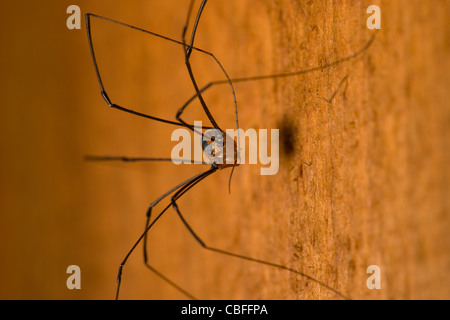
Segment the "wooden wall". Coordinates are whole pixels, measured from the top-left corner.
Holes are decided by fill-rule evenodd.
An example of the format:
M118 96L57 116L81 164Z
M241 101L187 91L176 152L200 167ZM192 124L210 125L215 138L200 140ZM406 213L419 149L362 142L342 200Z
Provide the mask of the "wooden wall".
M229 170L213 174L179 201L180 210L203 241L218 248L284 265L313 277L316 281L278 269L202 250L170 208L150 235L150 263L198 298L210 299L336 299L341 298L326 285L353 299L450 299L450 285L447 274L450 269L450 166L449 41L449 1L313 1L282 0L208 1L194 44L215 54L232 78L289 72L327 65L363 49L375 32L366 27L368 5L377 4L382 10L382 26L371 46L357 58L319 71L281 79L235 84L241 128L280 129L280 168L275 176L260 176L260 165L242 165L234 172L230 196L228 192ZM66 29L66 8L73 3L79 5L83 13L93 12L179 39L190 1L134 1L127 5L120 1L47 1L6 2L0 11L1 66L0 81L0 255L0 299L111 299L115 293L115 279L119 264L144 229L145 213L150 203L171 187L206 168L192 165L176 166L169 163L94 163L84 161L85 155L170 156L172 127L109 109L101 97L90 55L83 16L82 30ZM139 33L96 22L93 35L108 93L115 103L172 120L178 108L193 94L181 48ZM121 298L174 299L186 298L147 270L142 262L142 247L138 247L124 269ZM234 128L233 100L228 86L217 86L204 95L215 117L227 128ZM223 77L207 56L193 53L192 66L200 84ZM71 291L66 288L66 267L73 264L81 266L82 289ZM382 290L369 290L366 285L368 265L380 266ZM195 104L185 118L190 121L200 119L199 104Z

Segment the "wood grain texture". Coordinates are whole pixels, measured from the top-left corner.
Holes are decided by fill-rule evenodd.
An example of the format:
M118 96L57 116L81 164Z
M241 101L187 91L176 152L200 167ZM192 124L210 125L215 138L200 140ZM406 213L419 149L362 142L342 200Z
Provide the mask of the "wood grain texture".
M195 45L215 54L232 78L295 71L332 63L363 48L374 33L366 28L367 6L377 4L382 10L382 27L369 49L356 59L320 71L281 79L235 84L241 128L280 129L280 169L276 176L260 176L258 165L241 165L233 175L231 196L228 192L229 169L211 176L179 201L180 210L204 242L211 246L289 266L311 276L353 299L449 299L450 241L450 182L449 28L450 1L314 1L281 0L209 1L200 24ZM143 231L147 206L167 189L207 168L187 165L157 164L90 163L83 160L85 155L169 156L174 143L170 141L171 127L109 109L101 98L89 52L86 30L69 30L65 27L67 0L2 4L0 12L1 65L0 84L0 151L0 254L0 299L113 299L118 265ZM150 261L155 267L200 299L339 299L334 292L306 278L282 270L204 251L182 225L173 210L169 210L150 234ZM106 24L96 23L94 39L111 99L119 104L173 120L177 109L193 94L181 48ZM77 1L83 12L95 13L179 39L190 1L134 1L130 4L117 1ZM121 298L170 299L186 298L144 268L140 246L125 266ZM217 85L205 97L215 117L227 129L235 125L230 87ZM223 77L207 56L194 53L192 64L200 84ZM66 267L74 263L82 267L82 290L72 292L66 288ZM366 285L368 265L381 266L382 290L369 290ZM196 103L186 115L187 120L203 119Z

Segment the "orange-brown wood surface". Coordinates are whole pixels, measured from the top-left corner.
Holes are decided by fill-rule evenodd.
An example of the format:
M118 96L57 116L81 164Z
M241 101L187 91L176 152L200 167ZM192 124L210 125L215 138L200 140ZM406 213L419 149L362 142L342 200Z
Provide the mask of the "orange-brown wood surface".
M385 1L209 0L201 20L194 45L215 54L232 78L296 71L326 65L362 50L375 33L366 27L367 7L376 3L381 9L381 29L370 47L354 59L318 71L291 77L235 84L241 128L280 129L280 169L275 176L260 176L260 165L241 165L234 173L228 195L229 169L213 174L178 201L179 208L199 237L210 246L290 267L312 277L315 281L290 272L203 250L170 208L149 233L149 260L154 267L200 299L338 299L342 298L327 286L352 299L450 299L450 236L450 182L449 27L450 1ZM85 155L108 155L170 157L173 127L108 108L100 93L89 51L84 16L81 31L66 28L67 6L77 3L83 12L93 12L180 40L190 1L50 1L2 2L0 12L0 109L0 299L114 299L117 271L120 263L144 229L146 211L151 202L173 186L208 167L165 163L85 162ZM173 121L176 111L194 92L185 66L182 47L101 21L93 21L93 39L105 85L112 102ZM156 299L186 298L146 268L139 245L124 268L121 298ZM228 85L214 86L204 97L214 116L224 128L234 128L233 99ZM191 64L200 85L225 78L209 56L194 51ZM78 265L81 269L81 290L67 290L67 266ZM370 264L381 267L381 290L369 290L366 284ZM185 120L206 120L197 102L186 111ZM165 202L153 210L154 216L169 202Z

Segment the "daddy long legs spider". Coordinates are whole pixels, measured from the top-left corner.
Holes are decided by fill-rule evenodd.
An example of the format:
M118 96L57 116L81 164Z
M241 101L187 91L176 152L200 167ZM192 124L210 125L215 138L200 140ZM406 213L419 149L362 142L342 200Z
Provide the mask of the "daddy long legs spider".
M145 118L198 133L195 125L184 120L181 116L194 101L198 101L211 125L202 129L215 129L223 133L224 140L227 140L227 136L214 117L213 113L204 98L204 94L213 87L221 85L228 85L233 98L236 128L239 129L237 102L233 84L247 82L297 76L326 69L356 58L366 51L373 42L374 36L357 52L324 65L297 71L248 77L233 78L229 76L219 60L214 54L195 46L195 38L208 0L202 0L196 15L191 34L187 37L189 23L193 14L195 1L191 0L188 10L187 18L182 30L181 40L177 40L132 25L91 13L86 14L86 22L89 44L97 78L102 96L109 107L140 117ZM94 19L99 20L125 28L132 29L146 35L170 42L179 47L184 53L184 63L195 93L177 111L173 120L153 116L116 103L109 97L100 72L94 47L91 23ZM233 157L233 162L225 165L220 163L199 161L192 161L193 164L211 165L209 169L190 178L178 184L153 201L147 210L145 227L144 231L126 254L119 267L117 281L116 299L119 298L120 289L126 264L138 245L143 244L144 263L152 272L189 298L197 298L190 291L180 286L151 265L148 258L147 237L149 233L159 220L169 209L173 209L185 228L202 248L223 255L245 260L278 269L301 276L306 280L311 281L332 292L339 298L348 298L344 294L326 283L307 274L284 265L265 260L252 257L214 247L207 244L187 220L180 210L178 203L182 197L202 181L216 172L226 169L231 169L230 180L234 169L239 165L237 150L239 150L239 137L236 143L233 139L233 150L236 151ZM194 73L195 68L190 59L194 54L205 55L212 59L224 75L224 79L212 81L201 87ZM149 161L173 161L173 158L152 158L119 156L90 156L86 159L93 161L122 161L126 162ZM165 199L170 199L170 203L160 210L156 216L152 215L154 208ZM209 143L204 143L201 147L204 151ZM226 159L228 153L223 149Z

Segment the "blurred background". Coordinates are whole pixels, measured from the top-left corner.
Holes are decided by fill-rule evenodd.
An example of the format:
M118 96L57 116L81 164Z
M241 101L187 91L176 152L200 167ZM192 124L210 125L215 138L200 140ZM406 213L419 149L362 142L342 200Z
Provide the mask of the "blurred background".
M267 1L208 1L194 44L215 54L232 78L295 71L328 64L363 49L375 31L366 28L367 6L377 4L382 10L382 26L371 46L358 58L320 71L298 76L235 85L241 128L280 128L280 170L276 176L260 176L258 165L237 167L228 195L229 169L215 174L191 190L179 203L180 210L200 237L211 246L289 266L329 285L348 297L360 299L450 299L450 236L450 182L449 25L450 1L324 1L320 3L289 0ZM104 163L84 161L86 155L169 157L174 142L169 141L173 127L108 108L101 96L89 50L84 14L91 12L180 40L190 1L43 1L1 2L0 7L0 255L0 299L114 299L118 266L144 229L146 211L151 202L178 183L208 168L199 166L164 163ZM170 208L150 233L149 259L155 267L199 299L337 299L338 295L317 283L295 274L202 250ZM179 107L194 94L180 46L103 21L92 20L92 37L106 90L114 103L172 121ZM143 264L140 245L129 259L124 270L121 299L182 299L187 298L151 273ZM233 98L228 86L215 86L204 96L216 120L225 128L234 128ZM200 86L224 77L210 56L194 52L191 62ZM371 265L380 265L382 290L368 290L366 268ZM68 5L81 7L81 30L69 30L66 25ZM81 290L69 290L66 285L68 265L81 267ZM197 102L185 114L186 121L201 120L207 123ZM194 13L201 1L195 1Z

